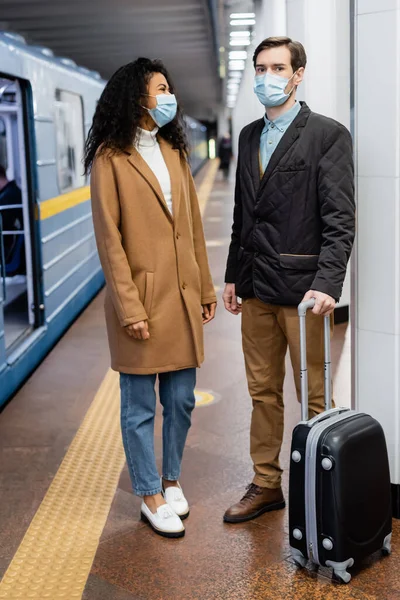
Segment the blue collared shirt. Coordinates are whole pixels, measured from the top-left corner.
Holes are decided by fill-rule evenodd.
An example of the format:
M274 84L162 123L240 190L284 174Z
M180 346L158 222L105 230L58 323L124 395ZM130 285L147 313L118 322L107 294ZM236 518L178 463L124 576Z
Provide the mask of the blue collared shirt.
M265 125L261 134L260 143L260 151L261 165L264 174L272 155L284 134L298 114L301 109L300 103L296 101L293 107L273 121L268 120L266 113L264 116Z

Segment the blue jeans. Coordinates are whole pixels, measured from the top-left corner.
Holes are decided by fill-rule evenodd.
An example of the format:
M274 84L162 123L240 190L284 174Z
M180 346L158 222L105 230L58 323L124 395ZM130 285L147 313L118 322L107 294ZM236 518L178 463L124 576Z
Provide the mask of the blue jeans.
M139 496L153 495L161 492L161 480L157 469L154 450L154 426L156 407L156 399L155 386L157 375L135 375L120 373L121 402L121 428L126 457L134 493ZM163 479L177 481L180 475L182 456L191 422L191 414L195 404L196 368L158 374L160 401L163 407Z

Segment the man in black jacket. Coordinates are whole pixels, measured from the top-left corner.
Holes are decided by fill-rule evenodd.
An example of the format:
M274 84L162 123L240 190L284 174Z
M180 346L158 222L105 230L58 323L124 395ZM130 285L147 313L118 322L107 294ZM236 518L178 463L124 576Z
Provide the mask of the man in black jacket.
M267 511L283 508L285 503L281 488L281 470L279 460L283 434L283 384L285 373L285 355L289 347L298 395L300 387L299 332L297 306L303 299L316 298L316 306L307 318L309 389L309 412L311 417L324 410L323 316L332 314L341 293L355 232L354 179L351 136L345 127L333 120L312 112L305 103L296 102L296 87L302 82L306 63L306 55L302 45L287 38L269 38L260 44L254 54L255 77L254 91L266 109L265 117L245 127L240 134L235 196L234 219L225 280L224 302L226 310L236 315L242 313L242 337L249 391L253 401L250 443L255 475L243 498L225 513L224 520L230 523L243 522L257 517Z

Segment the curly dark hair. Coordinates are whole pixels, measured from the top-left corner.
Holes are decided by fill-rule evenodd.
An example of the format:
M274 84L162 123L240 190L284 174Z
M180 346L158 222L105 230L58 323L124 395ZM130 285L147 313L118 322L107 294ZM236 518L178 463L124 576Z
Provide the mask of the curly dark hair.
M100 152L110 151L113 153L122 151L132 144L132 141L137 139L137 130L141 120L146 113L146 109L142 107L142 96L147 94L149 81L154 73L160 73L165 76L170 88L171 93L174 93L174 88L171 78L162 61L145 58L140 58L123 66L117 70L108 82L99 99L85 146L85 152L83 161L86 175L90 172L96 153L101 146ZM177 114L173 121L159 129L159 135L172 144L174 149L178 149L183 157L188 158L188 145L182 111L178 106Z

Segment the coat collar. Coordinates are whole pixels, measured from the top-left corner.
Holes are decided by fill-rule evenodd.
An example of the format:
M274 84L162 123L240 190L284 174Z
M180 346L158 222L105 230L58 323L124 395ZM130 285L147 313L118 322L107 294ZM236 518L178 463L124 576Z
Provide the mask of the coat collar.
M158 136L158 139L163 156L171 178L171 189L174 220L175 226L177 223L177 218L179 214L181 195L181 184L182 178L180 158L180 153L178 149L174 149L170 143L160 136Z
M180 165L180 157L179 150L173 149L170 143L158 135L157 139L171 179L171 190L174 219L168 208L167 204L157 177L153 171L134 146L127 148L128 160L131 164L147 182L157 197L162 206L167 217L175 226L178 214L179 215L181 174Z
M259 152L260 148L260 136L265 124L264 117L256 121L251 141L251 164L252 178L256 194L262 190L275 169L291 147L301 134L302 128L304 128L311 113L310 109L305 102L300 102L301 106L301 110L283 135L276 149L272 155L266 170L261 181L260 180Z

